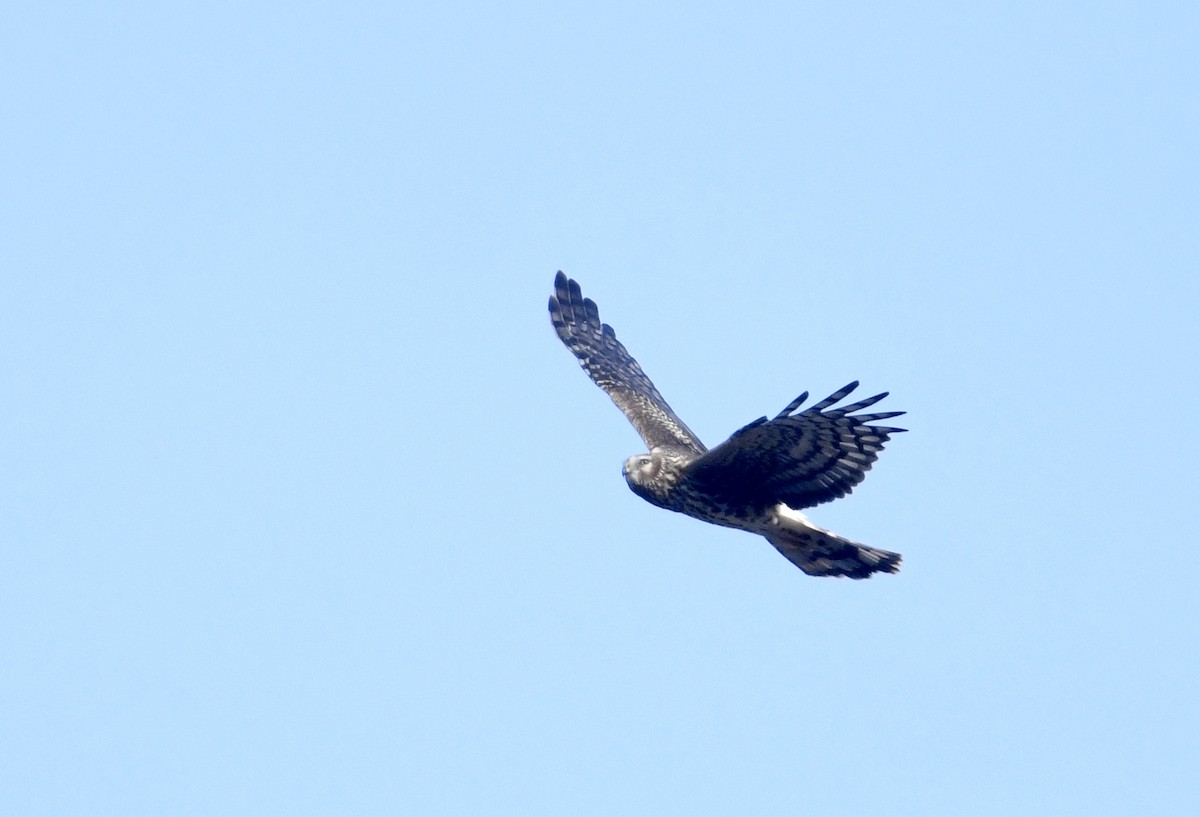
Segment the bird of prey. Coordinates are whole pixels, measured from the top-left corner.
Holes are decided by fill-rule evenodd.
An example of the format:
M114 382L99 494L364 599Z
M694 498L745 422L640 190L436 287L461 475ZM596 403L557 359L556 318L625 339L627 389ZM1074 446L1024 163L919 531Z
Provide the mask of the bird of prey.
M709 522L762 535L784 556L808 575L865 578L876 572L898 572L901 554L864 546L814 525L799 511L848 495L864 478L891 434L905 430L870 424L905 412L858 413L886 397L886 392L838 408L834 406L859 386L856 380L806 409L800 410L809 393L803 393L772 418L761 417L733 433L730 438L711 450L679 419L638 364L617 339L612 328L600 320L596 303L582 296L579 284L559 271L548 307L555 331L593 381L608 394L633 425L650 450L625 460L623 472L631 491L652 504Z

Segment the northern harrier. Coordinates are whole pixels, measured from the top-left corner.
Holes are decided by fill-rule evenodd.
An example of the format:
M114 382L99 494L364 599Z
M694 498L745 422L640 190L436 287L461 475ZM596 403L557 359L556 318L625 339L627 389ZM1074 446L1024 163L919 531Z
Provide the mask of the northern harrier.
M891 434L905 430L868 424L905 413L891 412L853 415L885 398L885 392L839 408L833 407L858 386L857 380L801 412L807 391L791 402L775 418L760 417L711 450L678 418L608 325L601 322L595 302L582 296L579 285L559 271L549 303L550 317L556 332L594 382L611 397L650 448L649 453L630 457L624 464L624 476L632 491L652 504L706 521L763 535L783 555L808 575L865 578L876 572L898 572L901 555L861 545L812 524L800 511L844 496L862 481Z

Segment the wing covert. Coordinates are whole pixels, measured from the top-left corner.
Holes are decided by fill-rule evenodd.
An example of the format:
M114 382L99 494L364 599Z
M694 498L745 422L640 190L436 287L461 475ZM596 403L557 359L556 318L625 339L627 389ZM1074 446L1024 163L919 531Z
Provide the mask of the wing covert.
M596 304L590 299L583 297L579 285L560 271L556 274L554 292L549 301L550 318L557 334L592 380L605 391L626 416L651 450L663 446L681 446L703 454L707 449L673 411L638 364L617 339L611 326L601 322Z

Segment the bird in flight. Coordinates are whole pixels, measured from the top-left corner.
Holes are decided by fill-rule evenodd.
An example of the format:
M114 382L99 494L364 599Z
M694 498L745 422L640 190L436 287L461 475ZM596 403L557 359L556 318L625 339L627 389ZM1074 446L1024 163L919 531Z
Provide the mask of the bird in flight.
M808 575L865 578L877 572L898 573L902 555L856 543L813 524L799 511L848 495L865 477L890 435L906 430L871 424L905 412L858 413L888 396L886 392L840 407L834 407L859 386L857 380L801 411L809 393L801 394L773 418L761 417L733 433L730 438L711 450L679 419L638 364L617 339L612 327L601 322L595 302L582 296L579 284L558 271L548 309L556 333L594 382L603 389L626 416L651 450L627 459L622 470L630 490L652 504L711 523L763 535L786 558Z

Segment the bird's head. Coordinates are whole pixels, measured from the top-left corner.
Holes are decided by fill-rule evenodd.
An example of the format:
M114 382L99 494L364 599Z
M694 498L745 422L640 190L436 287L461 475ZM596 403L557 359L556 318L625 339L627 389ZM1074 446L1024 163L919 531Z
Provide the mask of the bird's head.
M662 506L666 500L666 496L674 482L664 471L664 459L661 454L655 452L632 456L624 462L623 471L627 484L634 493L651 503Z

